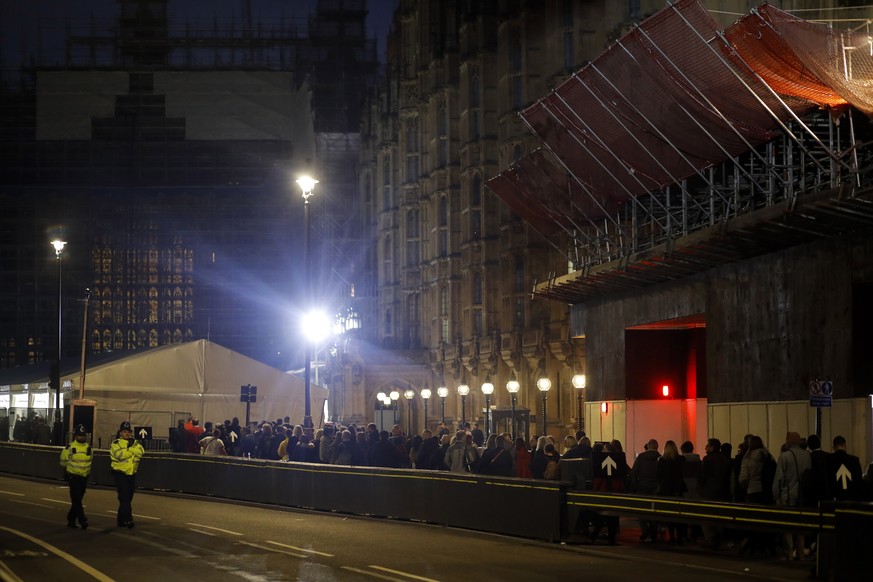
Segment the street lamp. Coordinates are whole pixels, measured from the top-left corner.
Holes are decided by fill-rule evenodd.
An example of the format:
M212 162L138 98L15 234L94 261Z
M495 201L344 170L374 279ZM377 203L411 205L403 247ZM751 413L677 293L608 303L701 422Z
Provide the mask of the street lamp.
M442 423L445 424L445 401L448 395L448 387L442 386L437 389L438 396L442 399L441 406L441 415Z
M486 437L490 435L492 431L491 422L491 414L490 401L491 395L494 391L494 385L490 381L489 377L487 375L485 381L481 387L481 392L485 395L486 405Z
M577 430L581 431L583 429L582 418L582 402L583 392L586 386L586 375L578 373L573 376L571 381L577 393Z
M309 199L312 194L315 185L319 182L309 176L301 176L296 182L301 188L304 201L304 254L306 294L305 303L307 310L312 306L312 282L310 252L310 206ZM311 348L310 341L305 341L305 406L303 424L304 431L311 439L313 432L313 426L311 412Z
M395 390L392 390L389 396L389 401L392 406L393 425L396 425L396 420L397 400L399 399L400 395L399 391Z
M55 423L59 422L61 417L60 412L60 368L62 356L62 253L64 248L67 243L59 239L56 239L50 242L55 251L58 275L58 323L57 366L57 375L53 374L51 380L55 387Z
M427 421L428 411L428 400L431 398L432 394L431 390L428 388L423 388L420 393L422 399L424 403L424 429L427 429L428 425Z
M382 409L391 408L391 395L386 394L382 401ZM391 431L388 432L393 432L394 428L394 423L391 423ZM382 430L385 430L384 421L383 419L382 424L383 422Z
M466 382L462 380L462 382L457 388L457 393L461 395L462 403L462 410L461 429L465 428L466 424L465 409L466 397L469 393L470 389Z
M411 419L412 415L411 402L415 395L414 391L408 388L403 394L407 401L407 435L411 434Z
M515 439L516 435L515 408L516 410L517 394L520 388L520 384L516 379L514 369L511 373L510 380L507 382L506 387L507 391L511 394L511 418L512 428L511 432L513 440Z
M384 431L384 401L387 396L385 393L380 391L376 396L377 404L378 402L379 418L379 429Z
M542 392L542 436L545 436L547 432L546 423L546 406L547 394L551 387L551 380L547 377L543 376L537 380L537 388Z

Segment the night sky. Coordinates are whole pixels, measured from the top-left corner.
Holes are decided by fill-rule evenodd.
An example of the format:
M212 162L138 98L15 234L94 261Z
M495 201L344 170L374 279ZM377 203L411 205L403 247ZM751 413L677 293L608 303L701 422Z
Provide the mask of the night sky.
M42 64L60 64L63 57L63 40L67 19L85 25L91 16L101 20L115 17L119 10L117 0L0 0L0 34L2 38L2 69L16 69L20 61L22 52L26 55L36 54L38 48L42 56ZM241 27L246 0L169 0L168 6L170 17L177 25L185 21L210 25L214 20L225 21L233 18ZM304 18L315 10L316 0L250 0L253 22L277 22L281 18ZM368 22L369 36L378 38L380 55L384 54L385 40L398 0L368 0Z

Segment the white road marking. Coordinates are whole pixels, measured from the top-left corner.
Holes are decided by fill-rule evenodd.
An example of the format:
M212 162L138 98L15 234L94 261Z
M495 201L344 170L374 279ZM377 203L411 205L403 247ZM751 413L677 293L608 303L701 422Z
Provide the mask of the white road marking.
M415 580L426 582L439 582L436 580L419 576L409 573L397 570L395 570L375 565L371 565L368 567L378 570L394 574Z
M153 520L158 521L162 518L149 516L138 514L131 514L135 517L141 519ZM113 514L111 515L115 515L117 514L117 510L106 510L106 513Z
M365 575L374 578L384 580L388 580L394 582L396 582L396 578L394 578L383 575L367 570L346 566L342 566L341 569L359 574Z
M58 500L47 498L41 498L41 500L66 505L70 503L70 501L68 500Z
M207 528L207 529L219 531L228 534L238 536L243 536L244 534L237 532L220 528L215 527L201 524L193 523L186 523L186 525L203 528Z
M267 540L266 544L267 543L290 549L299 551L318 555L326 557L334 557L333 554L326 553L314 550L303 548L298 547L274 541Z
M235 543L249 546L260 549L276 553L278 553L304 559L308 558L309 556L292 552L271 548L264 546L248 542L242 541L238 541Z
M13 499L8 501L10 501L10 502L29 505L34 506L45 508L52 508L52 506L37 503L19 500Z
M189 530L199 534L215 537L217 536L217 534L210 532L208 532L194 528L188 528Z
M71 555L39 539L33 537L25 533L6 527L0 526L0 530L6 531L23 538L43 548L82 570L100 582L114 582L114 579L106 575Z
M0 494L10 495L23 497L25 495L21 493L7 491L3 490L0 490Z

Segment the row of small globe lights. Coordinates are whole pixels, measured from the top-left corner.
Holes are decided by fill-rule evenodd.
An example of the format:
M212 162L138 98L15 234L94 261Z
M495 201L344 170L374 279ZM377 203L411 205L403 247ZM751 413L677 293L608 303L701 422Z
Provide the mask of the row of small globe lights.
M490 433L490 398L496 388L487 376L480 389L486 400L486 432ZM579 408L577 412L577 424L581 423L581 407L582 391L586 386L586 374L577 373L572 378L571 383L577 391L577 401ZM545 401L552 384L548 377L544 376L537 380L537 387L543 395L543 412L542 417L543 435L546 431ZM382 406L390 408L395 406L401 395L398 390L394 390L389 393L379 392L376 396L377 400ZM514 427L514 412L516 404L517 394L520 389L520 384L517 380L513 371L509 380L506 385L506 389L512 395L512 422ZM466 422L466 397L470 392L470 387L466 382L462 382L456 389L462 400L461 421L462 427ZM428 401L433 395L431 388L423 388L419 393L424 402L424 420L426 426ZM439 386L436 393L441 399L443 408L442 419L445 423L445 401L449 393L447 386ZM406 389L403 394L410 405L415 396L415 391L411 389Z

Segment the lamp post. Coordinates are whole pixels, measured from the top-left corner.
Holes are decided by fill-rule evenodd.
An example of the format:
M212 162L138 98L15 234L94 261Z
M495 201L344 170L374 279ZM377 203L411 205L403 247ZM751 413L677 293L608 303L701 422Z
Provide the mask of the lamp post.
M423 423L425 431L428 427L428 418L427 420L428 412L428 400L431 398L432 394L431 390L428 388L423 388L420 393L422 399L424 403L424 416Z
M547 377L543 376L537 380L537 388L542 392L542 436L545 436L547 432L546 424L546 406L547 394L551 387L551 380Z
M511 433L513 440L516 438L516 431L515 412L517 400L517 394L520 388L520 384L516 379L514 371L512 371L510 378L506 385L507 390L511 396L511 420L512 426Z
M486 405L486 415L485 419L486 429L486 438L492 433L490 401L491 395L494 391L494 385L490 381L489 377L487 375L485 381L481 387L481 392L485 395Z
M571 381L577 393L577 431L583 430L582 413L582 402L583 392L586 386L586 378L585 374L578 374L578 373L573 376Z
M397 401L399 399L400 395L399 391L395 390L392 390L389 396L391 405L392 405L392 409L393 425L397 425L396 421Z
M57 265L58 279L58 319L57 370L57 375L53 374L51 380L55 388L55 412L54 417L55 423L59 422L61 418L60 411L60 367L62 356L62 253L64 248L67 243L59 239L56 239L50 242L55 251Z
M376 394L376 398L378 405L378 409L380 413L379 424L379 429L384 431L384 417L383 419L384 411L384 400L386 396L385 392L380 392Z
M438 396L441 398L441 419L443 424L445 424L445 401L447 397L448 393L448 387L442 386L437 389Z
M412 434L411 423L412 412L411 405L413 399L416 393L411 389L407 389L403 394L407 401L407 435Z
M304 201L304 251L306 298L305 303L307 310L311 307L312 299L312 285L310 251L310 205L309 200L315 185L319 182L309 176L301 176L296 182L301 188ZM313 426L311 412L311 346L309 341L305 341L305 389L304 393L305 403L303 426L305 432L311 439L313 432Z
M382 402L383 414L381 418L383 427L383 430L385 430L384 423L384 411L387 410L392 409L392 402L390 396L386 394L383 398ZM392 423L391 431L388 432L393 432L393 423Z
M469 386L466 382L462 380L462 382L457 388L457 393L461 396L462 406L461 429L465 428L466 424L465 408L466 398L470 390Z

